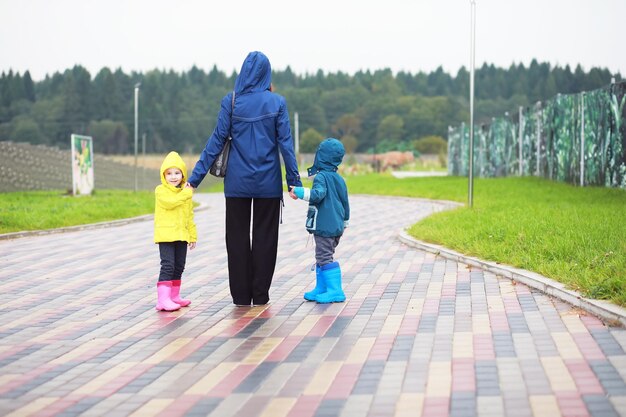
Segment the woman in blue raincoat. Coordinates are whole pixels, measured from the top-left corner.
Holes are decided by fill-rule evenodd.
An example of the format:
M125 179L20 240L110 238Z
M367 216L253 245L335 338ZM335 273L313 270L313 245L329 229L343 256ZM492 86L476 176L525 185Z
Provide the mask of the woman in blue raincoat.
M260 305L269 303L269 290L275 268L278 242L278 231L283 192L281 173L280 153L285 164L287 186L301 186L290 127L286 102L283 97L271 91L271 67L268 59L262 52L250 52L244 61L236 81L234 90L222 99L216 127L208 141L188 181L191 186L196 188L208 172L228 137L232 137L227 173L224 179L224 191L226 202L226 241L230 289L234 304L239 306ZM252 239L250 239L250 224L252 220Z

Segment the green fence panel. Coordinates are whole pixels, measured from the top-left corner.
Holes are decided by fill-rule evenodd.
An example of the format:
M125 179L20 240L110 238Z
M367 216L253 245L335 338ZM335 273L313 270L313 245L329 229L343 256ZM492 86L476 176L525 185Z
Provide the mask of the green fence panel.
M517 117L506 116L492 119L490 124L475 128L474 141L474 175L482 177L494 177L518 175L524 176L533 175L574 184L626 188L626 81L597 90L569 95L560 94L545 102L519 110ZM449 175L467 176L469 163L469 128L466 124L456 127L450 127L448 133L449 166L448 171Z

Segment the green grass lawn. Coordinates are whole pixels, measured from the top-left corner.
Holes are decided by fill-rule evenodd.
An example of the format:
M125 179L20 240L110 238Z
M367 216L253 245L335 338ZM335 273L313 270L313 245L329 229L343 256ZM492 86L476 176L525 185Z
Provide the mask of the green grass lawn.
M43 191L2 193L0 200L0 233L47 229L100 222L104 221L127 218L154 212L154 193L149 191L142 191L135 193L131 191L115 190L98 190L91 196L74 197L61 191Z
M609 300L626 307L626 191L593 187L582 188L535 178L500 178L496 179L476 179L474 185L474 209L465 207L433 215L412 226L408 232L417 239L439 244L466 254L534 271L563 283L589 297ZM382 175L346 177L350 193L378 194L452 200L467 203L467 178L443 177L398 179Z

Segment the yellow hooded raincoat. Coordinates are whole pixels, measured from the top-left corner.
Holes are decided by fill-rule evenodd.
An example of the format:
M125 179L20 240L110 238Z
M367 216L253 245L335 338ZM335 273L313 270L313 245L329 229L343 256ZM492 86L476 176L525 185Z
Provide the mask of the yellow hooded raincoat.
M180 241L191 242L197 242L196 228L193 217L192 189L175 187L167 183L164 175L166 170L173 167L180 169L183 175L181 185L182 187L188 179L186 165L177 152L170 152L166 157L162 164L160 169L161 179L161 184L156 187L155 194L154 239L155 243Z

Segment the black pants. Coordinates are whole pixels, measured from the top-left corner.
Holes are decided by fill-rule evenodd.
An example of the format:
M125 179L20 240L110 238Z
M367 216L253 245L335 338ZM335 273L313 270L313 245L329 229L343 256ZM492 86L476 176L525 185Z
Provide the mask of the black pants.
M180 280L185 267L187 251L187 242L181 241L177 241L173 242L163 242L159 243L159 249L161 261L161 266L159 278L159 281L165 281Z
M266 304L269 300L269 291L276 263L281 199L245 198L226 197L226 244L228 256L228 262L230 290L234 303L239 305ZM250 237L250 227L252 217L252 243Z

